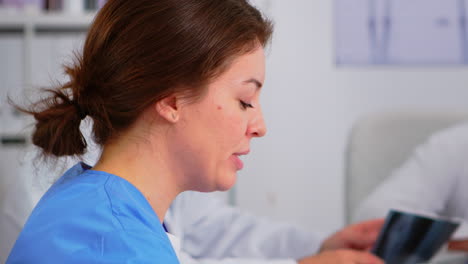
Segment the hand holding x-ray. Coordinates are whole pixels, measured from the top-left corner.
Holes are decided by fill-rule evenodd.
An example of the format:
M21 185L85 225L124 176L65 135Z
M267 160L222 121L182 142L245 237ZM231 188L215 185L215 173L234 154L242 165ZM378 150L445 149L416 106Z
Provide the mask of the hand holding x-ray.
M377 242L372 252L383 259L388 264L412 264L423 263L430 260L449 239L458 227L460 223L451 219L422 215L394 210L391 210L388 215L384 226L380 234Z

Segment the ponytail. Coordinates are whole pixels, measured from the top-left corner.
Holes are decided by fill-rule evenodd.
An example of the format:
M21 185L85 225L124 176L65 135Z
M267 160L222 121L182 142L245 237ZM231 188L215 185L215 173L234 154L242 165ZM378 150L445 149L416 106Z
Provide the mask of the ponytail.
M56 89L44 89L50 96L35 103L28 109L20 107L14 104L9 100L10 104L14 105L19 111L32 115L36 119L35 130L32 135L32 140L33 144L41 148L46 155L52 155L56 157L78 155L84 154L87 146L86 140L80 130L80 126L81 120L85 118L86 114L80 107L76 101L70 98L65 92L66 86Z

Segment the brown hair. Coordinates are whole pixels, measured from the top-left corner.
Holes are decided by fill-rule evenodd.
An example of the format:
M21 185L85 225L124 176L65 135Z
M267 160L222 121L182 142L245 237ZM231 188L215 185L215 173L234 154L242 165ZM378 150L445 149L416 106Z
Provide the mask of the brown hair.
M76 56L74 64L65 68L71 81L56 89L46 89L51 95L47 98L38 102L25 112L32 114L37 121L32 139L34 144L42 148L44 154L58 156L84 154L86 147L86 142L79 128L81 120L86 116L93 118L93 132L96 143L102 145L132 124L144 110L155 102L175 92L188 93L189 97L196 99L202 95L206 84L223 72L233 58L251 51L258 45L266 46L272 35L272 24L245 0L109 0L99 12L89 30L82 54Z

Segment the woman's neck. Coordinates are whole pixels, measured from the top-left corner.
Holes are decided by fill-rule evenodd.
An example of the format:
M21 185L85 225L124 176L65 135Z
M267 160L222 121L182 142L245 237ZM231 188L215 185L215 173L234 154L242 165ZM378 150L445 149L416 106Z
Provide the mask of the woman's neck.
M92 168L93 170L102 171L116 175L128 181L136 187L145 197L157 215L161 222L163 221L165 214L173 200L182 190L179 189L166 161L164 153L158 152L152 148L150 142L137 142L134 140L124 139L120 139L104 146L102 154L96 165Z

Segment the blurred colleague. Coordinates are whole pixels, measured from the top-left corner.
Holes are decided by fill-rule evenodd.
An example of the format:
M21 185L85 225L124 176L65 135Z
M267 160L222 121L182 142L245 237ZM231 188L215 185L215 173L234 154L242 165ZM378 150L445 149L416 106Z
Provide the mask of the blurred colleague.
M370 194L362 203L354 214L354 220L362 220L377 217L384 217L391 208L434 214L443 216L461 218L468 222L468 123L463 123L439 132L430 137L428 141L418 147L413 154L401 167L397 169L374 190ZM449 249L468 251L468 238L457 241L449 242ZM462 228L466 230L466 222Z
M177 197L171 206L165 220L165 225L169 231L181 239L181 263L186 264L255 264L290 264L297 263L301 264L376 263L382 263L378 259L366 252L372 246L383 223L382 219L367 221L346 227L325 239L292 225L283 223L277 223L264 218L256 217L237 208L229 206L212 194L193 192L184 192Z

